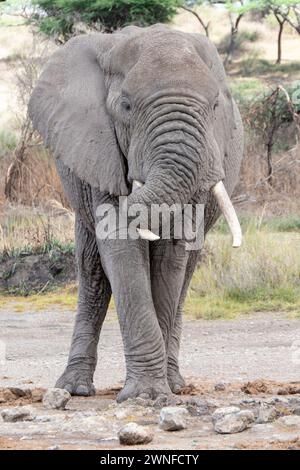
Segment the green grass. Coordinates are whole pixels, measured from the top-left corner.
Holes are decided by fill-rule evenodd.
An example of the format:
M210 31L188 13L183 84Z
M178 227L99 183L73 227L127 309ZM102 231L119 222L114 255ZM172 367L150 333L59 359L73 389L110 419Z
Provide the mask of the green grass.
M254 53L238 63L239 72L238 74L245 77L261 75L289 75L289 79L292 74L299 74L300 70L300 62L293 62L278 64L258 57L256 53Z
M188 296L185 306L185 311L188 316L197 319L202 318L210 320L213 319L232 319L242 314L248 314L256 312L270 312L279 311L293 314L300 317L300 289L296 291L294 288L277 288L272 290L261 288L260 289L249 291L248 292L235 290L229 291L225 294L212 294L201 297L191 290Z
M12 311L18 313L22 313L30 311L41 312L54 308L58 310L75 312L77 307L77 293L78 289L77 284L70 284L70 285L53 289L50 291L43 292L39 294L35 294L25 297L21 294L11 295L4 295L0 296L1 304L1 308L8 308ZM112 298L109 305L109 310L115 310L115 304L113 298ZM115 317L113 314L112 318L114 321Z
M229 81L229 86L233 96L237 103L240 108L244 108L248 109L250 102L265 91L268 89L265 84L261 79L253 78L231 78Z
M276 232L291 232L300 233L300 216L296 215L291 215L280 217L276 217L262 218L258 215L256 216L244 214L240 214L239 219L243 232L249 233L253 233L259 230L259 232L267 232L271 233ZM218 220L211 232L212 233L229 234L228 226L223 217Z
M51 239L44 243L36 246L32 245L25 246L21 248L10 249L9 251L5 251L0 254L0 262L6 259L6 258L15 257L17 258L26 255L36 254L34 255L43 254L49 254L50 260L52 258L54 262L59 252L60 253L65 254L71 253L69 254L75 254L75 247L73 242L62 244L59 240Z
M75 311L77 303L77 286L72 284L63 288L57 288L53 291L30 295L25 297L20 293L17 295L1 295L1 308L8 308L12 311L19 313L22 313L26 311L32 311L41 312L50 308L53 307L60 310L66 310Z

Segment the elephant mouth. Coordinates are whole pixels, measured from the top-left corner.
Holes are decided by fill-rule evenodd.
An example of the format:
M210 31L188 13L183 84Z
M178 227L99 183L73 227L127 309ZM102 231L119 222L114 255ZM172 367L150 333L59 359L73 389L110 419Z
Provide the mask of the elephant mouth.
M211 191L215 198L220 210L224 217L227 223L231 233L232 237L232 247L237 248L241 246L242 242L242 232L240 224L235 210L228 194L224 185L222 181L220 181L211 188ZM137 230L139 234L140 238L150 241L154 241L159 239L160 237L148 229L138 228ZM133 192L141 188L144 184L139 181L135 180L133 181L132 190Z

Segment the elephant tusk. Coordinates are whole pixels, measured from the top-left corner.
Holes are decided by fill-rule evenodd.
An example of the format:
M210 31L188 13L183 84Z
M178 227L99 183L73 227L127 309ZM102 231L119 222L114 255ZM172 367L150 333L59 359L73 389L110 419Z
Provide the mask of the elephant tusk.
M143 185L143 183L137 180L133 180L132 187L132 191L133 193L136 189L140 189Z
M220 181L211 189L215 197L220 209L226 220L230 229L233 238L232 247L240 247L242 243L242 233L239 221L237 215L230 199L224 185L222 181Z
M147 229L137 229L138 234L139 232L140 238L150 241L155 241L160 239L160 237L149 230Z
M140 236L140 238L150 241L155 241L159 239L160 239L160 237L149 230L147 229L143 229L139 228L141 229L137 229L137 231ZM132 188L132 192L133 192L138 189L140 189L143 185L143 183L139 181L135 180L133 180Z

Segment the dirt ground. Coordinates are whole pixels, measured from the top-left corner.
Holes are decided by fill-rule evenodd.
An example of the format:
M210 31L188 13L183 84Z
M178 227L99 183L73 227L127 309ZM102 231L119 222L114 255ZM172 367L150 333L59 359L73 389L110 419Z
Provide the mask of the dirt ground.
M300 321L287 318L284 314L257 314L230 321L199 321L186 320L184 324L181 357L182 372L190 385L179 399L185 407L194 399L200 400L200 410L204 407L207 411L191 413L186 430L173 433L162 431L158 426L160 404L128 402L116 405L115 396L124 378L124 361L119 327L114 312L110 312L103 328L99 348L99 359L95 379L97 396L88 398L73 397L64 411L51 411L44 409L41 401L44 389L53 386L66 363L74 316L73 312L61 311L14 313L0 308L0 344L2 352L0 367L0 408L30 404L37 416L33 421L12 423L0 422L0 449L47 449L57 445L62 449L105 449L120 448L117 437L118 429L130 420L151 428L155 435L154 441L143 448L157 449L280 448L300 448L300 423L293 426L285 426L277 420L266 424L253 424L249 429L237 434L220 435L213 430L211 415L216 408L234 404L243 409L257 410L260 406L274 406L277 411L277 417L300 414Z

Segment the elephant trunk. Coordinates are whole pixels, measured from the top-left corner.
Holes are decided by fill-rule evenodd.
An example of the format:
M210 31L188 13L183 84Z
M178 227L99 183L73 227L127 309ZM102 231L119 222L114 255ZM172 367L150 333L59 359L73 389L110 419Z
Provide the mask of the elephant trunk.
M151 215L163 205L172 206L174 217L183 210L185 204L188 204L192 197L200 187L203 192L212 191L233 235L233 246L239 246L241 242L241 231L237 217L228 195L222 182L224 175L219 149L213 135L206 123L205 118L207 111L203 108L196 108L192 100L189 107L180 104L165 106L156 106L155 113L151 115L147 125L148 133L142 149L137 142L133 147L135 155L143 152L145 157L143 171L146 176L145 185L135 180L133 186L133 190L128 199L128 209L135 204L139 204L146 208L151 209ZM155 240L159 237L148 230L149 224L149 215L140 218L140 236L149 240Z
M172 97L164 98L156 101L151 113L145 117L144 127L138 130L131 144L129 155L129 162L141 161L139 156L143 154L143 165L139 172L145 179L145 183L142 187L135 184L132 193L128 199L128 207L136 204L140 204L151 210L151 215L156 210L155 206L165 206L172 207L174 215L182 211L184 204L188 203L197 189L201 172L201 160L200 155L205 159L205 131L200 114L205 112L196 106L195 100L190 100L188 104L177 98L178 102L172 103ZM144 226L148 226L148 220L143 221ZM137 172L135 171L132 176L136 179ZM140 138L143 133L145 138ZM139 165L134 165L136 169Z
M241 246L242 242L242 233L239 221L236 213L228 194L222 181L220 181L212 187L212 192L225 219L228 224L230 231L232 235L232 247L236 248ZM160 237L147 229L140 228L138 231L140 237L149 241L154 241L160 238ZM138 181L133 181L133 191L140 188L144 185Z

